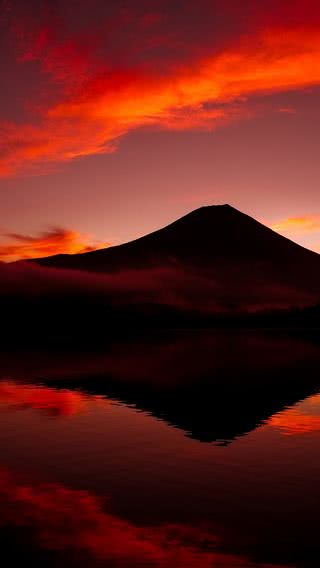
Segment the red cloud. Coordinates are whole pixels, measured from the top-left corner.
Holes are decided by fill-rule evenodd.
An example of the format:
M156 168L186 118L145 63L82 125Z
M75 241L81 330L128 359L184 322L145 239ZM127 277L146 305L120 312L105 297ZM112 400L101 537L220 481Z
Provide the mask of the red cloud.
M47 99L34 108L36 114L34 122L18 124L10 122L0 124L1 144L0 175L9 175L47 168L49 164L71 160L78 157L114 151L118 139L133 129L144 127L180 129L195 128L211 128L250 113L250 96L302 88L320 84L320 35L317 23L318 11L317 5L310 1L310 11L281 10L281 17L269 16L264 9L260 18L255 14L255 23L246 35L222 39L217 28L201 42L188 40L189 50L183 51L188 27L182 32L171 14L156 11L151 14L142 6L135 12L128 10L115 10L107 15L102 12L102 21L91 26L80 19L79 29L65 30L61 22L42 22L42 28L29 21L14 27L19 47L18 65L36 64L40 75L48 78ZM248 102L239 104L243 97L249 98ZM212 7L207 14L212 19ZM223 10L217 4L216 11Z
M71 254L90 251L109 246L109 243L90 243L88 235L82 235L76 231L60 228L59 227L43 233L36 237L14 233L10 233L5 236L10 240L0 245L0 261L14 261L20 259L25 259L45 257L57 254L64 253Z

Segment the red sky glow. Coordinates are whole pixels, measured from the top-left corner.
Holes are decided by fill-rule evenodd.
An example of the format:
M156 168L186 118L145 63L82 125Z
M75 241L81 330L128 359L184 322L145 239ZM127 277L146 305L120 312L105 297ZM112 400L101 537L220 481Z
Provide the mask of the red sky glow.
M133 0L80 2L3 0L0 6L0 29L2 40L0 68L5 81L0 96L0 205L2 209L0 259L8 260L58 252L75 252L126 241L151 231L202 205L228 202L309 248L320 250L320 213L318 144L320 75L320 11L317 0L275 2L203 0L197 2L156 0L138 2ZM56 231L52 226L67 228Z

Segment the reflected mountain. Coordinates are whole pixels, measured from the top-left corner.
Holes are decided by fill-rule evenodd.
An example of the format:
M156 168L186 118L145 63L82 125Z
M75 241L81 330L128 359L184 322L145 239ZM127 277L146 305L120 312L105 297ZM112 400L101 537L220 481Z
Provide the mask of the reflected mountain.
M317 550L320 463L319 454L319 396L309 397L295 407L289 406L319 390L319 345L316 336L305 337L290 333L229 331L218 333L195 330L191 332L156 333L133 341L111 341L104 351L0 353L0 447L1 451L0 484L0 518L2 551L11 553L12 561L30 561L33 566L145 566L246 567L289 566L298 568L313 568Z
M199 331L186 333L159 334L134 342L113 342L106 351L79 355L61 354L40 355L23 357L21 367L18 360L13 363L9 355L1 355L1 375L25 381L30 379L60 389L80 390L85 393L105 396L138 408L184 431L186 435L204 442L226 443L254 429L275 413L315 392L320 387L320 380L316 371L320 361L320 353L317 342L283 334L249 332L217 333Z

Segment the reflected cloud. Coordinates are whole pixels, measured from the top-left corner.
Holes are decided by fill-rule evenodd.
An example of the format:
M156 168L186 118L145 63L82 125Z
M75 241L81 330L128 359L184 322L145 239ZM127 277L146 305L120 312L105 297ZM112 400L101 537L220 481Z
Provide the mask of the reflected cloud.
M135 341L110 343L103 352L83 353L53 353L24 357L22 365L8 354L1 357L2 376L24 381L22 384L8 381L0 382L0 401L19 407L27 406L59 415L73 414L84 411L89 401L102 403L111 399L138 408L184 431L188 436L204 442L227 443L253 430L284 408L313 394L319 386L319 379L314 370L319 365L319 350L317 344L307 340L282 335L251 332L227 333L197 332L158 334ZM40 381L47 386L28 386L31 379Z
M55 559L69 566L89 566L127 567L200 568L210 568L214 567L237 568L277 568L273 565L251 562L248 558L219 551L216 537L208 529L181 525L165 525L152 527L138 526L113 514L109 507L91 492L71 489L61 484L26 484L19 482L5 469L0 469L0 525L13 533L16 545L28 535L23 551L26 560L29 551L34 552L34 548L55 553Z
M57 390L42 386L34 386L30 384L22 384L7 380L0 381L0 408L10 408L21 409L30 408L42 411L51 416L70 416L84 412L87 410L89 400L101 401L100 397L89 397L80 392L69 390Z
M281 432L281 434L288 436L295 436L313 433L320 433L320 395L319 394L309 398L305 401L299 404L299 407L293 407L278 413L271 417L267 424L273 428Z

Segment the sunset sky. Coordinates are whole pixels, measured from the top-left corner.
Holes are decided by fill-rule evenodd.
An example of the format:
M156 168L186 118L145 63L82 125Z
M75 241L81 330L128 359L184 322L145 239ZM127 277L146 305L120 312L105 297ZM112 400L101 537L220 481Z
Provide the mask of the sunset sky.
M229 203L302 244L320 252L320 143L320 5L318 0L89 0L0 0L0 65L2 78L0 96L0 260L59 252L76 252L123 242L149 232L202 205Z

